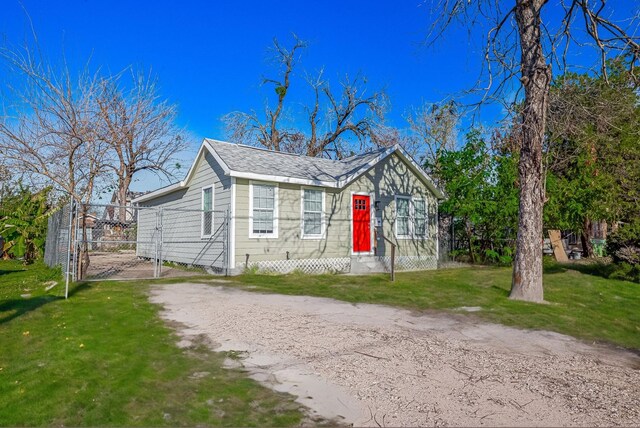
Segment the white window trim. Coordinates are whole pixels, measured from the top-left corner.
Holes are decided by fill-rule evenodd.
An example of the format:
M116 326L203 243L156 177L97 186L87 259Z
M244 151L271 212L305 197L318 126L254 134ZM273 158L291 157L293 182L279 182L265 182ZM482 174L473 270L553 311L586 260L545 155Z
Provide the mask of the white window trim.
M425 240L429 239L430 233L430 215L429 217L430 204L428 199L423 197L415 197L404 195L395 195L394 200L395 206L394 233L397 240ZM398 223L397 218L398 208L397 199L402 199L409 200L409 235L398 235ZM425 205L425 235L417 235L415 232L415 201L423 201Z
M205 186L201 188L201 239L208 239L212 237L214 233L214 210L215 192L214 185L208 185L210 186ZM205 215L204 200L204 193L206 189L211 189L211 234L204 234L204 227L205 221L204 217Z
M400 240L409 239L413 239L412 215L412 211L413 205L411 196L395 195L394 199L395 209L394 228L394 232L396 239ZM398 230L398 199L408 200L408 235L399 235Z
M278 183L255 181L250 181L249 184L249 239L266 238L278 238L278 224L279 202L279 196L278 198L279 188ZM274 187L274 209L273 214L274 216L273 233L253 233L253 189L254 185L270 186Z
M350 194L348 215L349 219L350 235L349 239L351 242L351 255L374 255L375 247L374 237L375 219L375 193L359 192L353 192L353 190ZM353 230L353 195L358 195L369 196L370 212L370 252L358 252L354 251Z
M300 233L301 239L314 240L321 240L326 238L326 225L325 204L326 192L324 188L311 187L307 186L303 186L301 189L301 218L300 222L301 234ZM321 234L305 234L304 229L304 194L305 190L319 191L322 193L321 208Z

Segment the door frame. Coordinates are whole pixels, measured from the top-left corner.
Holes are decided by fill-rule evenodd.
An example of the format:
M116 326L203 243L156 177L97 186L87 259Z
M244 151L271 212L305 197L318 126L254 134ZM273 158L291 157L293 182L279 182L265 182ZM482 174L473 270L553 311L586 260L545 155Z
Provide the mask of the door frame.
M350 193L349 204L349 210L350 238L350 255L374 255L374 228L375 224L374 193L364 192L359 192L353 191ZM353 225L353 195L367 196L369 197L370 213L370 251L366 252L354 252Z

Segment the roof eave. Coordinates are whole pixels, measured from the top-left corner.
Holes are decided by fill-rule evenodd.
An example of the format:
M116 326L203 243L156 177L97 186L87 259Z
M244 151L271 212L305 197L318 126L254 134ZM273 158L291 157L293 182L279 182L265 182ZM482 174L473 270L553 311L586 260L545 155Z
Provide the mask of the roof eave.
M139 197L132 200L131 203L138 203L159 197L173 192L181 188L185 187L185 182L181 181L145 194Z
M254 173L234 171L233 170L228 174L232 177L263 181L282 183L300 184L303 185L334 188L339 187L337 181L329 181L305 179L296 177L292 177L272 175Z

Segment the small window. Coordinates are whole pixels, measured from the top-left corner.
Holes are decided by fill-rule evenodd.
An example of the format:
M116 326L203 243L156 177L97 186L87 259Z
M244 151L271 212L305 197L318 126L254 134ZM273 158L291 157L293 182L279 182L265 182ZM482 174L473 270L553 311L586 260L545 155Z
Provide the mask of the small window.
M269 236L274 237L277 233L277 187L272 185L252 184L251 187L252 191L251 230L251 235L254 237Z
M424 200L413 200L414 208L414 230L416 236L423 237L427 235L427 226L426 222L427 218L426 213L426 206Z
M201 228L203 237L209 237L212 235L213 225L213 187L211 186L202 189L202 218L201 222L202 226Z
M405 197L396 197L396 235L399 237L406 237L410 236L410 199Z
M323 190L303 189L303 237L322 237L323 233Z

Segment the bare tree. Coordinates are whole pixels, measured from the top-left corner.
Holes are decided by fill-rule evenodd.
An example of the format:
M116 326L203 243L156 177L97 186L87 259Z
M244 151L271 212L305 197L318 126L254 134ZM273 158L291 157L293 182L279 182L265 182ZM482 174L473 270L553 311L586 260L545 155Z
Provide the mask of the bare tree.
M0 47L0 59L9 69L14 80L7 82L8 91L0 120L0 152L4 164L14 175L21 174L33 184L51 185L79 204L78 218L85 243L87 210L98 186L112 180L116 181L119 204L125 205L129 188L135 174L146 169L162 175L172 175L171 160L186 146L181 134L174 124L176 107L158 98L155 80L138 75L128 87L122 83L124 73L104 79L98 71L90 73L88 65L76 78L65 63L59 68L52 66L40 52L36 39L35 49L26 44L24 48ZM79 259L78 273L81 280L89 265L86 242ZM125 219L124 207L119 218Z
M290 90L294 68L299 63L299 51L307 47L307 43L294 36L294 45L290 48L285 48L274 38L275 61L279 65L281 76L275 79L267 78L263 79L263 84L273 85L277 96L276 108L272 109L267 105L263 119L256 113L232 112L223 117L230 140L234 142L261 146L273 150L299 153L311 156L331 156L339 158L349 151L348 147L355 139L363 146L380 140L375 131L382 129L378 126L383 122L388 103L385 91L367 92L365 78L359 74L354 78L345 77L340 83L340 92L334 92L324 75L324 69L312 76L307 75L305 80L312 93L311 103L303 108L305 118L299 122L307 124L303 128L295 126L287 127L282 125L288 95Z
M97 124L100 137L109 148L109 158L105 164L105 168L113 173L116 183L117 203L121 206L120 219L125 220L125 206L128 192L135 175L142 171L150 171L168 178L173 177L176 156L188 146L183 136L183 131L174 124L177 113L176 106L158 97L157 80L141 73L133 73L130 85L122 82L125 72L116 76L99 81L101 89L96 98L96 103L98 111Z
M0 150L10 169L15 172L22 173L36 183L39 178L49 182L78 201L90 201L97 179L104 171L103 162L107 149L96 131L97 112L93 102L99 89L97 73L90 73L87 66L76 79L65 65L57 70L29 48L19 49L0 48L0 57L17 78L17 84L9 86L11 105L3 105L3 113L0 122Z
M267 78L262 78L262 85L273 85L277 97L277 101L275 109L266 104L264 115L266 120L263 122L254 110L250 113L238 112L229 113L223 118L232 141L240 143L249 142L253 144L258 144L270 150L281 151L281 145L288 140L295 140L295 136L290 135L289 131L281 129L280 124L283 115L285 99L289 91L293 70L299 59L299 51L307 47L307 43L293 34L294 42L292 48L285 48L275 37L273 41L273 59L280 70L281 75L279 79Z
M516 0L509 6L498 0L434 0L433 8L439 15L431 28L430 41L442 36L444 30L453 24L480 26L487 24L489 28L484 39L485 79L481 79L485 95L481 101L504 98L505 91L512 89L513 77L519 77L524 98L515 97L520 104L520 143L519 168L520 198L518 231L510 297L514 299L541 302L543 298L541 241L542 237L542 212L544 201L544 177L542 153L546 125L549 95L553 67L563 70L567 68L567 52L572 45L586 46L590 39L599 55L603 73L606 77L605 61L610 51L630 56L632 72L640 54L639 39L633 35L638 21L636 15L621 23L611 19L611 9L604 0L560 0L558 4L550 6L547 0Z
M426 103L410 112L407 117L411 133L410 139L413 145L420 148L420 152L423 152L424 163L436 179L440 168L439 161L440 157L444 151L455 149L457 136L457 129L459 117L455 104L452 101L440 104L434 103Z
M39 53L26 46L22 49L0 48L0 56L17 79L17 83L9 86L11 105L3 105L3 114L0 120L0 152L13 171L21 172L33 183L40 179L55 186L69 197L81 203L82 208L90 201L99 178L104 172L104 163L107 147L96 132L97 113L94 102L99 90L97 73L91 73L87 66L76 79L65 64L59 69L54 68ZM78 272L81 279L90 263L85 243L78 260ZM82 224L83 242L86 242L86 212L82 209L78 214Z

